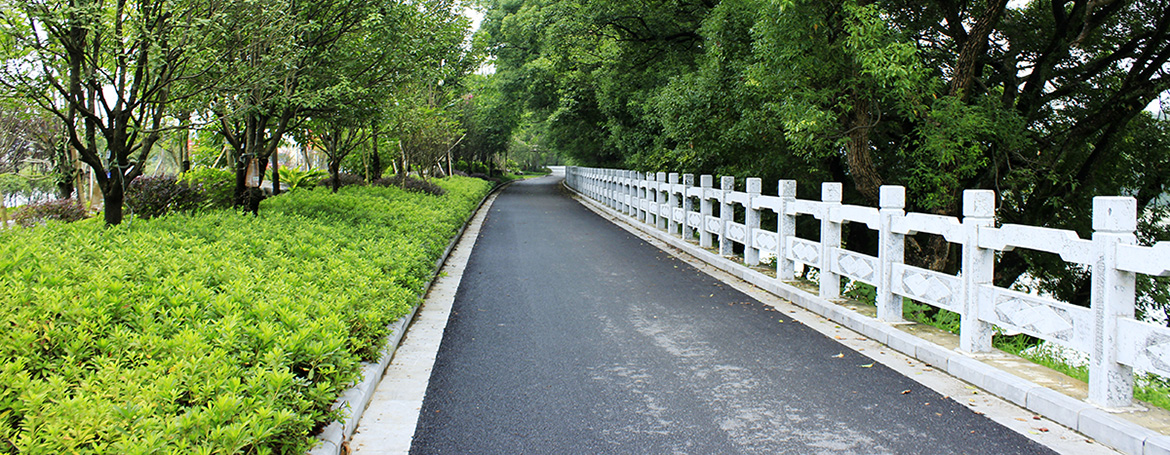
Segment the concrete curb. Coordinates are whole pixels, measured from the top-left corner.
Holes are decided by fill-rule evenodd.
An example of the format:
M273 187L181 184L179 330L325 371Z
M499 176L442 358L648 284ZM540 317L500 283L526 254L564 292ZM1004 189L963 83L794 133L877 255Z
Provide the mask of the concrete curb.
M352 387L346 390L332 406L334 410L340 409L343 415L342 420L332 422L316 435L318 443L306 453L310 455L339 455L344 453L345 442L351 438L356 430L359 422L396 350L422 304L414 306L408 314L389 325L391 332L386 338L377 363L367 363L363 365L361 379ZM490 198L510 185L513 181L495 187L485 195L450 242L435 264L434 273L424 288L422 295L426 295L434 284L445 262L466 231L469 225Z
M614 223L620 222L692 256L720 270L868 337L904 354L929 364L979 388L1079 432L1123 453L1134 455L1170 454L1170 437L1111 414L1095 406L1011 374L952 349L946 348L849 309L749 268L643 223L632 223L626 215L597 202L563 184L580 201L596 211L609 215Z

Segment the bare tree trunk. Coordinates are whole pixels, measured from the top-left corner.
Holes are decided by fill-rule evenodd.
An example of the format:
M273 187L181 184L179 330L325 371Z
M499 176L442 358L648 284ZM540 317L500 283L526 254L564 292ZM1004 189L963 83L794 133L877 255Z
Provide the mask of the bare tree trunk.
M272 183L273 187L272 195L277 195L281 194L279 170L279 152L275 152L271 154Z
M879 189L882 184L882 180L873 161L870 140L870 132L874 125L868 100L859 93L853 93L853 117L850 122L849 139L847 149L847 163L856 188L861 195L871 204L876 206L879 202Z
M406 152L403 145L401 141L399 141L398 144L400 151L400 153L396 163L395 164L396 170L396 174L405 176L408 172L407 167L407 161Z
M190 127L184 129L181 137L182 143L180 149L180 172L183 173L189 172L191 168L190 151ZM189 123L190 119L190 114L188 113L181 114L181 118L185 118Z
M120 224L123 220L124 186L124 176L122 166L116 163L110 170L106 183L102 187L104 220L107 225L111 226Z

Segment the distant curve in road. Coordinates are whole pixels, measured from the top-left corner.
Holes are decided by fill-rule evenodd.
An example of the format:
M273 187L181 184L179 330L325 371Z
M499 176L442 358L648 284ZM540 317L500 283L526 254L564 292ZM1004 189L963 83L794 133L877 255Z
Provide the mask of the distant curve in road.
M492 205L465 272L433 371L412 447L411 454L587 454L966 453L973 454L1054 453L1049 449L995 423L733 289L648 244L581 206L565 193L555 176L513 184Z

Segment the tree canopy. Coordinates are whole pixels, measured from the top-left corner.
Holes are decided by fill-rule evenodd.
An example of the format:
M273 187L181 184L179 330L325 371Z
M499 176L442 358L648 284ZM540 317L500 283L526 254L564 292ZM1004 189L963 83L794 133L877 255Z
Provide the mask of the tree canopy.
M1165 115L1147 108L1170 90L1170 0L1048 0L1040 1L974 0L913 2L898 0L671 0L640 2L605 0L492 0L481 33L495 59L495 78L506 101L522 111L516 131L542 130L542 141L583 165L620 166L646 171L676 171L847 183L846 201L876 205L879 185L906 185L911 210L958 216L963 189L997 189L1001 222L1074 229L1088 237L1092 196L1134 195L1146 216L1139 234L1145 241L1170 238L1163 222L1170 179L1168 125ZM1053 257L1021 251L1001 256L996 281L1006 287L1028 272L1062 299L1087 303L1088 277ZM954 270L958 257L941 238L917 236L909 244L921 266ZM1041 265L1055 266L1062 272L1040 273Z
M236 171L236 204L255 211L261 195L245 177L251 167L262 179L268 165L279 165L277 150L293 136L326 152L334 175L349 152L378 139L398 140L396 130L380 136L371 132L388 129L396 101L415 102L408 94L416 86L441 87L446 100L462 96L462 79L479 67L478 51L469 44L470 22L463 14L468 3L458 0L360 1L231 0L204 2L185 0L4 0L0 5L0 96L51 115L60 139L52 138L63 182L72 182L70 155L90 166L103 196L106 223L120 224L125 188L144 171L156 144L177 144L175 148L186 149L190 130L214 131L213 140L222 142L227 160L212 160ZM423 114L457 118L458 108L444 104ZM190 160L182 149L172 159L186 169ZM67 197L74 189L62 184L61 193Z

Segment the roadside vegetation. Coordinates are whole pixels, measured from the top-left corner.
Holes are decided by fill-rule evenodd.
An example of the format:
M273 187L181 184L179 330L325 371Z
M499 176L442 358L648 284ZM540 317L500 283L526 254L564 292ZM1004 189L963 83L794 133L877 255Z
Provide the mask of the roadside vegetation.
M439 196L394 187L345 187L335 194L325 190L300 190L264 201L260 216L243 216L232 210L177 212L107 228L98 218L66 224L54 220L36 229L17 229L0 236L0 358L0 453L302 453L310 446L312 434L335 417L329 407L360 373L359 362L375 360L389 323L410 311L433 273L436 259L491 186L487 181L463 177L433 180L446 194Z

